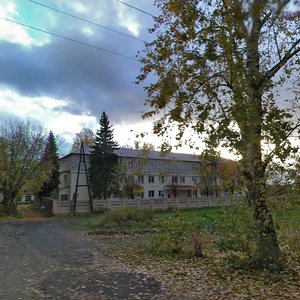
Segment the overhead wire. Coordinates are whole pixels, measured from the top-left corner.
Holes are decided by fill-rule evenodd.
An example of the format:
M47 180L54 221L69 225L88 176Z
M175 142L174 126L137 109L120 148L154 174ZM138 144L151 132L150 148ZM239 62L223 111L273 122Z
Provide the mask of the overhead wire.
M78 19L85 22L99 27L113 32L130 38L137 40L141 42L145 43L145 41L136 37L132 35L127 34L111 28L106 26L101 25L95 22L89 20L72 14L53 7L33 0L27 0L32 3L46 8L57 12L68 16L74 18Z
M141 12L155 18L156 16L146 11L136 7L120 0L114 0L116 1L131 8Z
M125 58L130 59L135 61L139 61L139 60L133 57L128 56L117 52L105 49L104 48L81 41L71 38L64 36L48 31L42 29L23 23L13 20L4 17L0 17L2 19L19 25L41 32L57 37L73 42L79 44L83 45L99 50L112 54Z

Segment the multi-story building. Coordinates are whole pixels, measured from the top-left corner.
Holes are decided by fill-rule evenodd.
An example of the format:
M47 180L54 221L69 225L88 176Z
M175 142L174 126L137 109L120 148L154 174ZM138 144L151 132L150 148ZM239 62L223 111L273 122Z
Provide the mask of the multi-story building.
M157 151L149 151L123 148L121 148L115 151L119 158L119 162L125 171L125 176L132 177L139 186L139 190L134 196L140 199L163 198L196 198L203 194L203 179L200 172L201 164L197 156L192 154L170 153L163 154ZM61 182L59 193L59 201L70 201L74 196L76 187L78 167L80 155L79 149L69 154L60 159ZM86 184L86 176L83 164L79 173L77 197L78 201L89 199L88 190ZM213 181L215 187L210 190L211 195L218 191L219 180L217 174L217 162L215 165L215 177ZM84 148L84 156L88 166L89 162L90 148L86 145ZM112 194L111 198L116 198Z

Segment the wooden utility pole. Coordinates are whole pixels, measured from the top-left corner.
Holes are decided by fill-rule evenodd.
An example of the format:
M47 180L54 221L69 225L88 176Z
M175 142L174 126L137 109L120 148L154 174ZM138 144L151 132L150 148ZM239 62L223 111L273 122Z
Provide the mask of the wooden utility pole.
M75 215L77 203L78 191L78 187L82 187L87 186L88 190L90 207L91 212L93 212L93 202L91 194L87 168L86 161L85 157L84 148L83 142L81 142L80 149L80 153L78 166L77 173L76 185L75 190L74 197L72 205L71 210L72 215ZM86 184L80 185L79 184L79 179L81 168L81 166L82 162L84 166L84 170L86 177Z

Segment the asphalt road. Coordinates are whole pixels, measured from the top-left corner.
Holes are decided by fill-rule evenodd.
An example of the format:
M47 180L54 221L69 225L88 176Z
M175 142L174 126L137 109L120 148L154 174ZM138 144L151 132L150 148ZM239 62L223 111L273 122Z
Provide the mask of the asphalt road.
M32 299L86 299L90 300L99 299L164 299L160 284L153 279L137 273L128 273L125 268L121 266L116 262L95 250L91 241L85 239L82 235L68 229L62 221L49 220L51 221L0 222L0 300Z

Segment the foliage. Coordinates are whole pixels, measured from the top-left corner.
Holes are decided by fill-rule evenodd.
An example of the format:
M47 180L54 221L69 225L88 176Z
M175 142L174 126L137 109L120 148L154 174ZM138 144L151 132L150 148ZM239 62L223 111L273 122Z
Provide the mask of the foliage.
M74 137L72 146L71 151L73 151L79 148L80 148L81 142L83 142L85 146L86 145L93 146L95 143L95 137L94 133L91 129L87 128L82 128L82 130L78 133L75 134L75 137Z
M200 166L199 171L200 175L200 179L199 186L201 190L201 194L208 196L213 195L218 195L217 180L217 173L218 163L220 155L214 151L204 150L201 155L199 155Z
M152 72L157 80L146 87L148 95L147 104L152 108L143 117L160 117L154 124L153 132L161 136L165 134L177 124L178 130L177 139L180 146L186 129L193 129L209 146L214 148L219 145L229 148L241 157L240 166L247 194L248 204L252 209L258 231L259 251L269 254L270 262L278 260L280 253L272 216L268 207L265 195L266 179L266 169L270 163L276 159L283 161L298 149L291 144L289 137L299 128L300 122L294 113L298 106L296 93L282 106L278 100L278 91L287 81L297 92L298 77L292 78L299 71L300 35L300 25L297 13L292 11L289 1L258 0L244 1L157 0L156 4L162 13L155 19L156 23L151 31L157 34L153 42L147 43L141 62L143 66L137 82L143 82ZM264 143L272 147L263 147Z
M152 253L175 255L203 257L202 248L202 234L201 230L202 229L188 221L179 214L181 213L176 213L175 216L166 218L160 226L160 230L158 234L153 237L152 243L150 249Z
M10 220L23 219L40 218L53 216L41 210L38 204L22 204L18 203L17 207L17 211L15 215L13 216L7 216L4 205L0 204L0 217L2 221Z
M106 199L111 192L111 184L113 177L113 173L118 163L118 156L114 152L118 147L118 143L114 141L113 130L112 126L109 121L108 116L103 112L99 121L100 129L98 129L96 133L95 144L91 147L92 149L90 157L89 178L92 192L94 196L98 198L102 198Z
M128 174L125 167L121 165L119 165L115 167L112 178L111 183L111 190L112 194L116 197L124 198L133 199L137 196L138 193L143 192L143 188L135 179L133 175L128 175Z
M60 166L59 161L58 149L55 137L52 132L53 131L50 131L47 137L46 146L45 144L44 151L42 157L42 162L43 162L51 166L52 171L49 177L43 184L41 188L37 193L38 197L49 197L53 191L57 190L59 186L60 182L60 174L59 170Z
M250 209L244 205L234 207L229 207L225 209L223 215L217 222L216 230L220 238L216 242L216 244L221 251L229 252L233 252L244 255L245 257L250 258L254 256L257 250L257 229L254 223L253 217Z
M150 210L139 210L134 207L128 207L124 208L118 209L114 211L107 212L101 220L95 227L101 227L103 228L108 227L112 227L125 228L135 226L146 226L150 224L153 220L153 216L154 216L153 212Z
M3 121L0 128L0 191L3 197L3 203L7 214L13 215L17 213L17 199L19 193L27 190L33 192L38 191L43 183L47 180L52 170L52 166L46 161L41 161L42 152L44 147L45 139L44 130L40 127L31 125L29 121L25 122L19 120L15 118L10 118Z
M219 176L221 180L221 183L220 188L227 194L231 195L235 192L244 192L242 179L238 164L237 162L230 160L225 160L220 163L219 168Z

